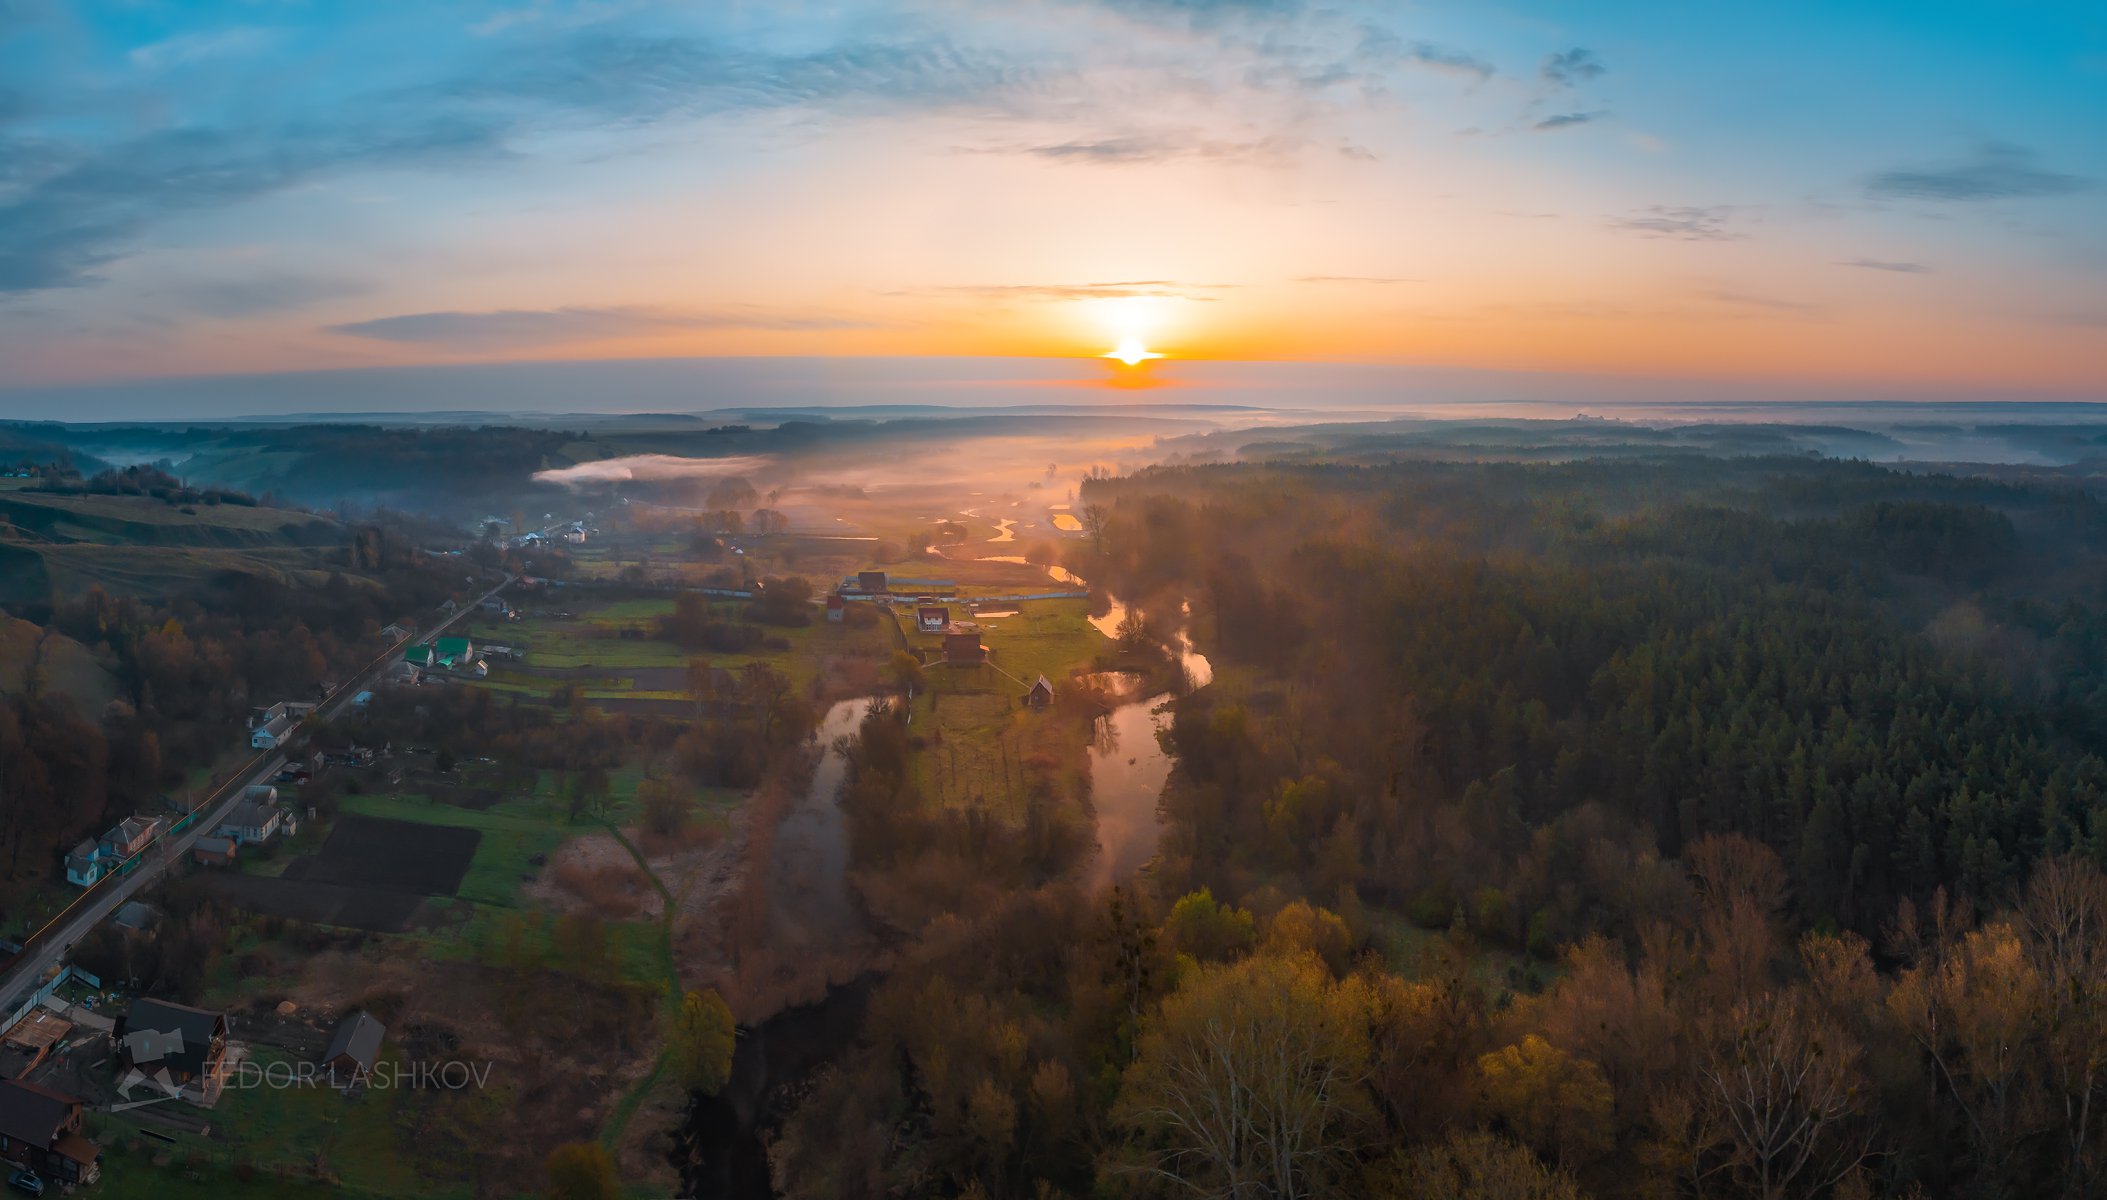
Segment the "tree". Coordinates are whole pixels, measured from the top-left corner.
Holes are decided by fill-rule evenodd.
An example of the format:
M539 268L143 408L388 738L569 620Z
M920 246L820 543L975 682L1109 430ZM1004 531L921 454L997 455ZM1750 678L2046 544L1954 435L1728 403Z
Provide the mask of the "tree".
M2099 1173L2093 1140L2103 1076L2107 1076L2107 879L2094 864L2073 854L2041 862L2030 881L2020 917L2031 953L2047 982L2046 1049L2065 1143L2063 1188L2067 1197L2098 1193L2089 1187Z
M888 666L888 672L897 688L911 695L922 688L924 681L924 671L920 659L908 651L902 650L895 653Z
M1286 957L1307 953L1313 955L1335 974L1344 974L1352 941L1351 934L1342 918L1328 910L1310 905L1307 901L1297 900L1282 908L1268 923L1264 944L1267 952Z
M1444 1142L1395 1155L1388 1169L1389 1180L1378 1186L1377 1196L1412 1200L1584 1200L1579 1187L1568 1174L1547 1167L1525 1148L1489 1133L1452 1133Z
M2048 984L2010 924L1996 921L1933 950L1898 978L1887 999L1888 1010L1931 1061L1963 1115L1985 1178L2003 1179L2021 1142L2038 1131L2041 1118L2033 1093L2040 1084L2039 1036L2051 997Z
M685 992L669 1041L668 1053L679 1078L692 1089L708 1095L721 1090L729 1080L736 1044L736 1025L729 1007L714 988Z
M1164 923L1164 933L1174 950L1202 962L1227 960L1248 950L1255 941L1254 921L1250 911L1217 902L1209 889L1204 887L1183 897L1173 906Z
M668 779L646 778L638 783L637 794L642 809L643 823L648 830L661 836L670 836L679 832L689 818L692 807L692 799L683 789Z
M1105 535L1110 522L1110 511L1103 505L1093 503L1084 505L1080 512L1080 523L1095 552L1100 554L1104 552Z
M1795 988L1740 1004L1724 1022L1697 1067L1691 1089L1662 1099L1656 1114L1688 1179L1701 1194L1707 1180L1723 1177L1735 1181L1742 1193L1766 1200L1822 1195L1858 1170L1870 1154L1873 1131L1865 1116L1869 1098L1859 1045Z
M1114 1169L1211 1197L1267 1196L1287 1200L1319 1194L1345 1171L1373 1115L1367 1095L1369 1002L1360 980L1335 981L1315 958L1260 955L1230 965L1205 967L1184 981L1145 1028L1113 1109L1114 1121L1134 1134L1130 1156L1113 1164Z
M560 1145L548 1155L545 1165L550 1183L547 1195L553 1200L618 1200L621 1190L613 1161L607 1150L597 1142L577 1142Z
M1568 1165L1581 1165L1600 1157L1614 1145L1613 1098L1607 1081L1596 1063L1574 1056L1532 1033L1519 1042L1479 1058L1480 1089L1489 1112L1517 1137L1539 1152Z

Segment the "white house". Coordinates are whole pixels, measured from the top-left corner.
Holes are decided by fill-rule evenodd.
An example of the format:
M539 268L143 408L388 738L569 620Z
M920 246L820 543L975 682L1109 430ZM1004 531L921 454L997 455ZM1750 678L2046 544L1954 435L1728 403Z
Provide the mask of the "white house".
M253 749L270 750L278 748L290 737L296 726L295 720L287 715L280 715L252 730L251 743Z
M113 863L104 856L101 845L92 839L83 839L65 858L65 874L69 882L81 887L92 887L102 876L105 869Z
M275 804L255 799L247 799L232 812L214 831L215 836L227 838L239 845L255 844L267 841L282 830L283 816Z

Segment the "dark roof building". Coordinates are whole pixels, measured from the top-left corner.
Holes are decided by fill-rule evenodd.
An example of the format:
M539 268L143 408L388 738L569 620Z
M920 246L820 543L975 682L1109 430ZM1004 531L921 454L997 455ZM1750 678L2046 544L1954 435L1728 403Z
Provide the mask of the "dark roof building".
M362 1011L348 1015L337 1027L323 1059L335 1083L346 1086L364 1079L371 1071L378 1060L386 1028L369 1015Z
M99 1176L100 1150L82 1135L83 1102L77 1098L21 1080L0 1080L0 1155L46 1178L68 1185L92 1184Z
M980 643L980 626L972 622L955 622L945 628L943 634L943 656L946 663L952 665L978 665L986 662L988 655L987 648Z
M150 1076L165 1069L173 1082L179 1083L216 1073L224 1057L228 1025L223 1013L143 997L134 1001L124 1015L118 1019L114 1031L122 1063Z

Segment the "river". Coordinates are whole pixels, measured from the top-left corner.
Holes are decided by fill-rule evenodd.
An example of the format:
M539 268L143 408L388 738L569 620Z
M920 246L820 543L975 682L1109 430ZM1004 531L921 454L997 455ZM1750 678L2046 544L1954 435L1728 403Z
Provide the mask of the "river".
M769 891L776 944L823 953L863 938L866 924L848 881L849 842L845 816L837 801L847 762L836 746L837 739L854 735L873 699L867 697L838 701L829 708L817 731L822 753L806 789L777 827L771 860Z
M676 1156L686 1194L762 1199L771 1196L764 1134L780 1121L810 1075L845 1052L857 1034L876 976L868 975L828 990L817 1003L791 1007L740 1034L730 1083L720 1095L694 1097ZM836 702L820 724L821 757L803 794L779 825L770 866L772 920L780 944L817 955L856 942L869 931L847 878L849 832L837 798L847 762L834 743L854 733L872 701L868 697ZM1126 882L1155 858L1161 840L1160 797L1174 762L1158 736L1171 719L1171 692L1134 697L1140 676L1115 672L1101 680L1116 697L1111 710L1094 720L1089 766L1098 847L1083 873L1083 883L1093 891ZM1192 689L1212 681L1212 667L1181 626L1171 643ZM1115 599L1110 612L1091 623L1112 638L1128 608ZM1061 567L1044 568L1057 581L1082 587L1083 581Z

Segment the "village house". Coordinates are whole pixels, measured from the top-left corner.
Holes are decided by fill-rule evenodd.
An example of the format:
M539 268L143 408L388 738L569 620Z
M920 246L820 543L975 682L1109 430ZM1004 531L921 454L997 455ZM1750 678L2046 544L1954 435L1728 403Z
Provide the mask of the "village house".
M83 1135L83 1102L75 1097L18 1079L0 1081L0 1155L48 1180L69 1189L97 1182L101 1156L98 1147Z
M989 654L988 649L980 642L980 627L975 622L954 622L944 628L942 647L944 660L947 664L957 666L979 665L986 662Z
M829 622L840 623L845 619L846 609L846 599L838 593L827 595L826 602L826 618Z
M254 727L251 732L251 745L254 750L273 750L279 748L292 736L297 724L291 717L280 715L262 725Z
M414 635L416 628L416 624L413 620L388 624L378 631L379 636L392 643L399 643Z
M202 866L227 867L234 864L237 852L237 844L232 838L209 836L200 836L193 841L191 851L193 860Z
M224 1082L229 1029L225 1014L165 1001L143 998L135 1000L114 1027L121 1070L134 1072L160 1087L177 1089L181 1099L206 1108L215 1105Z
M940 605L919 605L915 611L916 627L919 633L941 634L950 623L950 613L948 608Z
M1033 709L1042 709L1052 702L1054 695L1054 687L1042 673L1023 697L1024 703Z
M280 809L272 802L251 798L239 805L213 831L215 836L231 839L238 845L253 845L267 842L281 831L283 819Z
M856 590L866 594L883 595L889 593L887 573L879 570L859 571L856 581Z
M99 881L107 867L114 864L104 859L100 844L92 839L83 839L64 857L65 874L68 882L80 887L90 887Z
M377 1063L385 1033L385 1026L361 1010L351 1014L338 1024L323 1058L323 1064L335 1086L348 1089L366 1080Z
M105 857L121 860L128 858L146 848L165 830L166 822L164 818L135 815L121 821L102 837L101 846Z
M487 665L477 656L473 643L467 637L443 637L430 644L410 647L405 653L404 661L417 668L427 671L444 670L479 676L487 675Z

